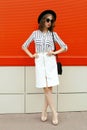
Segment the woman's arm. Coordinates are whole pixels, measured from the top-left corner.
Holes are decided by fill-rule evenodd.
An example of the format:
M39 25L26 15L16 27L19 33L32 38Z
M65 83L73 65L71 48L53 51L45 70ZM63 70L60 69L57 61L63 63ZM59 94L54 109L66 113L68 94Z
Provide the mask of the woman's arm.
M22 46L22 48L25 52L30 58L37 58L39 56L35 53L36 54L32 54L29 50L28 47L33 40L34 40L35 32L35 30L25 42Z
M33 54L26 48L24 47L22 47L26 54L31 58L38 58L38 54L37 53Z
M66 49L64 48L60 48L59 50L53 51L48 52L47 55L51 56L52 55L56 55L66 51Z
M66 51L66 48L60 48L60 49L52 52L53 55L59 54Z
M33 58L33 55L27 48L23 47L22 48L29 57Z
M54 35L54 38L55 42L59 44L60 48L61 49L54 51L56 52L53 52L54 55L59 54L63 52L67 51L68 47L67 46L58 35L57 33L52 34Z

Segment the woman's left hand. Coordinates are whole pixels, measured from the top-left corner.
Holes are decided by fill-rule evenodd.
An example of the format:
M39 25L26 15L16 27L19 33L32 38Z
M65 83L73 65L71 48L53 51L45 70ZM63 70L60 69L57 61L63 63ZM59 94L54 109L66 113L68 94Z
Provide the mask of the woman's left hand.
M49 56L50 56L54 55L54 51L50 51L46 54Z

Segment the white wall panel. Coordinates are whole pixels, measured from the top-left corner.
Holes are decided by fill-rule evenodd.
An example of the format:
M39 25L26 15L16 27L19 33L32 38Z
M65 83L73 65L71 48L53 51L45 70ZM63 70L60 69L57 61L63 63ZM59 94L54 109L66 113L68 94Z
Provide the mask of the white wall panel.
M24 91L24 67L0 67L0 93L23 93Z
M83 94L79 93L80 94L59 94L58 97L58 111L63 111L61 112L66 111L82 111L87 110L87 93L85 94L84 92Z
M74 93L79 92L87 92L87 67L85 66L74 66L76 67L70 66L71 67L66 66L68 67L63 67L63 74L64 75L60 76L60 84L58 90L60 93L64 93L71 92L69 93L76 92Z
M24 95L0 95L0 113L24 113Z

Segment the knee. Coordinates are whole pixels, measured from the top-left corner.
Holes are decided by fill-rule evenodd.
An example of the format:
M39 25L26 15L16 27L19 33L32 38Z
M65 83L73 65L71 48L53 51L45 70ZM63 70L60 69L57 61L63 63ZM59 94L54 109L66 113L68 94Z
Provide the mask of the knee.
M44 87L44 92L47 93L52 92L52 87L46 87L45 89Z
M44 93L48 93L49 91L48 87L44 88Z

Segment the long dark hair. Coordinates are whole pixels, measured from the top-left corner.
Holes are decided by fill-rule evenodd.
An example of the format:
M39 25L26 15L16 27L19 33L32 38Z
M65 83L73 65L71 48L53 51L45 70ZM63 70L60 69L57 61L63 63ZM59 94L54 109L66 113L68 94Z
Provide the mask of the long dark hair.
M42 31L44 30L45 22L46 19L49 14L45 14L47 15L44 15L39 24L38 28L41 32ZM51 22L51 26L47 29L52 32L55 26L54 22L52 23ZM53 20L54 21L54 18L52 14Z

